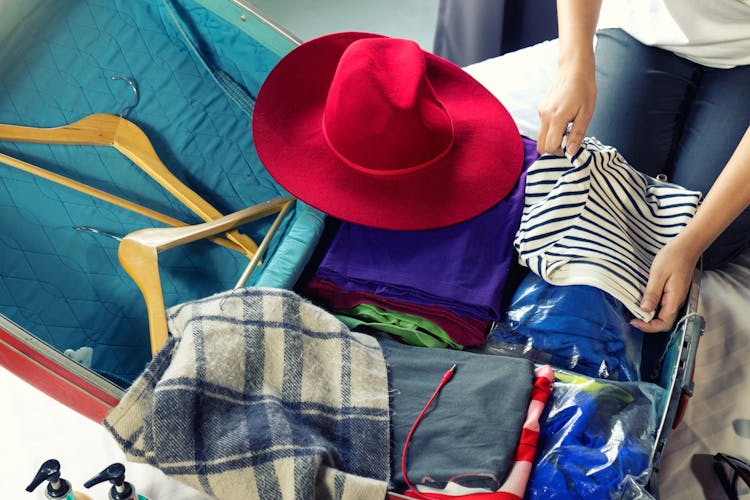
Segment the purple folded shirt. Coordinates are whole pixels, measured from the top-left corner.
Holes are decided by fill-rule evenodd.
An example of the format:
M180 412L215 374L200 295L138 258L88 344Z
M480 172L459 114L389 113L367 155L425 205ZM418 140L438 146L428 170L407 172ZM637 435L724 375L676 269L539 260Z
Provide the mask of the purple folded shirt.
M486 320L499 319L501 297L513 256L513 239L518 229L524 204L526 169L538 156L535 142L524 138L524 164L516 186L506 197L493 207L479 215L462 223L443 228L423 231L396 231L373 228L346 222L341 223L316 273L317 277L328 280L347 291L366 291L384 297L404 302L444 307L457 315Z

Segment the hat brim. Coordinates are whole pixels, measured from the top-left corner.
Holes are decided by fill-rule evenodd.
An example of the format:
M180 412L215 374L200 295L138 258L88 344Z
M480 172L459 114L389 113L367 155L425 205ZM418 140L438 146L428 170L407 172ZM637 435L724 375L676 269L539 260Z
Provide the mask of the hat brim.
M384 229L401 230L433 229L459 223L487 210L505 197L517 182L523 162L523 146L517 126L504 106L483 86L459 67L428 52L424 52L429 79L438 97L453 120L455 139L451 151L438 162L428 168L394 176L375 176L350 168L331 152L322 134L322 116L329 88L339 60L348 46L358 39L382 36L368 33L347 32L323 36L300 45L283 58L270 72L258 93L253 118L253 137L259 158L274 179L292 195L327 214L345 221Z

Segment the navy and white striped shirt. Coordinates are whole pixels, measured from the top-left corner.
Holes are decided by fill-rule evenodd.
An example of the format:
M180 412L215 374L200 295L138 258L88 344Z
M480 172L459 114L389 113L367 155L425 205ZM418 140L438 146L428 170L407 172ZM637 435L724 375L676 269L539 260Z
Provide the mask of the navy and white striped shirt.
M700 202L701 193L657 180L634 170L614 148L603 145L594 138L586 138L575 156L562 157L546 155L539 158L528 170L525 193L525 205L520 226L514 241L520 262L549 283L557 285L591 285L609 293L624 304L638 318L648 322L654 314L641 311L639 304L648 280L649 270L656 253L682 230L694 214Z

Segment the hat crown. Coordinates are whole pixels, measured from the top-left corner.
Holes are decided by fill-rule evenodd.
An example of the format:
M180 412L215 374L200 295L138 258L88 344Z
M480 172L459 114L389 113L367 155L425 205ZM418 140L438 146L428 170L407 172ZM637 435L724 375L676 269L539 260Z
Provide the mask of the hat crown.
M453 126L451 119L430 83L424 54L418 44L409 40L386 38L365 38L354 42L348 46L340 59L328 92L323 118L323 129L328 146L346 165L371 174L391 175L412 172L429 166L447 154L453 143Z

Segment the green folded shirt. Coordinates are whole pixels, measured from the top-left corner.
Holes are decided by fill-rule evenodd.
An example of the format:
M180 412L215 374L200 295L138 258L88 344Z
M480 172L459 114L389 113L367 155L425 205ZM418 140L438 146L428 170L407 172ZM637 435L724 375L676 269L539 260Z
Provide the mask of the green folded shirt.
M463 349L463 346L452 340L445 331L433 322L419 316L383 309L367 303L362 303L351 309L333 311L334 315L349 328L368 327L397 336L407 344L425 347L449 347L455 349Z

